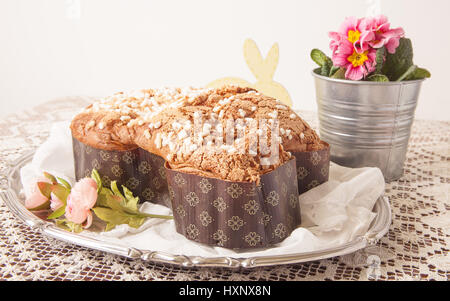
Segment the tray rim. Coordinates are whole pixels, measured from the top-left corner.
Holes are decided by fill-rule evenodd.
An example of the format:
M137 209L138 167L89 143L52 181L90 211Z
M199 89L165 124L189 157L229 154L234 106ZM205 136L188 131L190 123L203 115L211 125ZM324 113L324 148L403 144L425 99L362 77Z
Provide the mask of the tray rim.
M166 252L146 250L122 246L111 242L102 241L86 235L73 233L57 228L54 223L42 220L26 209L19 198L20 192L15 190L11 184L16 174L20 175L20 169L33 158L34 150L21 156L15 162L10 163L6 171L8 176L6 190L0 191L0 197L15 217L19 219L30 227L40 232L45 236L76 245L125 257L131 259L140 259L144 261L188 267L246 268L252 268L279 265L302 263L346 255L376 244L388 231L392 220L392 215L388 197L384 195L379 197L374 206L374 212L378 214L366 233L352 241L337 247L311 252L296 253L268 256L258 256L246 258L232 257L209 257L191 256L171 254Z

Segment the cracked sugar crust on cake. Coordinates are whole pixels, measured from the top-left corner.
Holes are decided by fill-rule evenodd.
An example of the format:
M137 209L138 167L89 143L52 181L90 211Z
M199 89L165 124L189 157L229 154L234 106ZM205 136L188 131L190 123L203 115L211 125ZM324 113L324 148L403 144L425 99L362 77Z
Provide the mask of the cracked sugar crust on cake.
M175 89L163 88L161 89L145 89L126 92L120 92L113 95L102 98L98 100L84 109L72 120L71 127L72 133L75 138L81 142L95 148L107 150L128 150L138 148L134 140L136 135L134 126L139 124L136 119L140 116L140 120L149 120L163 110L170 106L179 106L184 99L190 100L206 90L193 88Z
M271 171L291 159L291 152L302 152L322 149L324 145L315 132L293 111L273 98L260 94L255 89L230 86L214 89L177 88L173 89L153 89L141 90L130 93L120 93L102 99L88 107L73 119L71 126L73 136L81 142L99 149L112 150L129 150L139 147L164 158L167 162L170 168L189 173L235 181L258 181L260 175ZM272 136L270 129L279 135Z

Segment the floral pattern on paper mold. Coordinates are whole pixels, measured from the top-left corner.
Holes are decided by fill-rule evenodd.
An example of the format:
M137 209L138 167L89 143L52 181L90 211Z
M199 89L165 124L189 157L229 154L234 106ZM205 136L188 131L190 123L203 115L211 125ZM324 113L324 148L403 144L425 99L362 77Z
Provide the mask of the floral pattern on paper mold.
M184 197L185 199L191 207L195 207L200 201L196 193L195 192L191 192Z
M235 183L217 179L166 169L166 173L170 191L174 190L174 194L183 196L182 200L176 197L172 199L172 208L177 208L182 204L185 211L184 217L175 214L175 225L178 232L184 235L189 239L193 236L187 232L190 225L195 225L199 232L195 241L212 245L235 249L268 246L282 241L300 222L300 210L292 210L289 199L289 195L298 195L297 182L287 177L285 169L288 165L284 165L278 169L262 176L259 184L260 190L256 183ZM291 160L288 164L295 171L295 160ZM177 183L181 177L185 180L185 184L181 186ZM275 229L279 223L283 223L284 228ZM256 233L249 236L246 241L245 236L252 232ZM289 224L284 220L291 215ZM274 181L277 176L279 185ZM219 239L219 236L227 239Z
M231 197L235 199L239 197L243 192L243 190L239 185L239 184L234 183L227 187L226 191Z

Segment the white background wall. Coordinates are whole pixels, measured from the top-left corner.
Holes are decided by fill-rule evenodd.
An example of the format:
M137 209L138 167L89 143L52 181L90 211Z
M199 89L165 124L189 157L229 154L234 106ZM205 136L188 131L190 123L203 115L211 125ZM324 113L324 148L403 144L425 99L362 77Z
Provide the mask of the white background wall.
M449 90L450 80L450 35L448 31L450 4L449 0L324 0L310 1L288 0L152 0L0 0L0 117L45 101L67 95L103 95L126 89L146 87L193 85L198 87L223 76L241 77L253 82L254 78L244 61L242 48L245 38L254 38L264 56L275 41L280 45L280 60L274 79L283 84L289 92L296 108L316 110L314 87L310 72L314 65L309 58L311 48L318 47L329 52L327 31L337 29L345 17L350 15L363 16L372 12L381 12L388 16L393 26L402 26L413 40L415 52L415 63L432 71L432 80L425 81L416 114L418 118L449 120L450 104Z

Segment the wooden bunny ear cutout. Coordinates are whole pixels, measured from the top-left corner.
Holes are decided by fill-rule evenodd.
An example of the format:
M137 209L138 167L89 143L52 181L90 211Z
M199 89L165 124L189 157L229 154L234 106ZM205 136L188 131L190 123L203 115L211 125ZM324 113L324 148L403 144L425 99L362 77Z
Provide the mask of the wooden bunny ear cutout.
M278 64L279 54L279 50L278 43L275 43L269 51L267 57L263 60L261 53L255 42L251 39L247 39L244 43L244 56L247 64L249 68L252 72L258 81L270 81L273 77Z
M244 57L249 68L257 79L261 78L260 77L264 72L264 62L262 58L261 54L256 44L253 40L249 39L245 40L243 49L244 53Z
M273 77L279 61L279 48L278 43L273 44L265 59L262 58L261 53L253 40L247 39L244 43L244 57L249 68L256 78L257 79L256 83L252 84L243 79L235 77L227 77L218 79L208 84L207 87L219 87L230 84L237 85L243 87L250 87L254 88L262 93L275 98L288 106L292 106L292 101L286 89L279 83L273 81Z
M278 64L279 58L279 48L278 43L275 43L272 47L268 53L268 54L264 61L264 68L263 72L264 78L269 80L273 79L274 74Z

